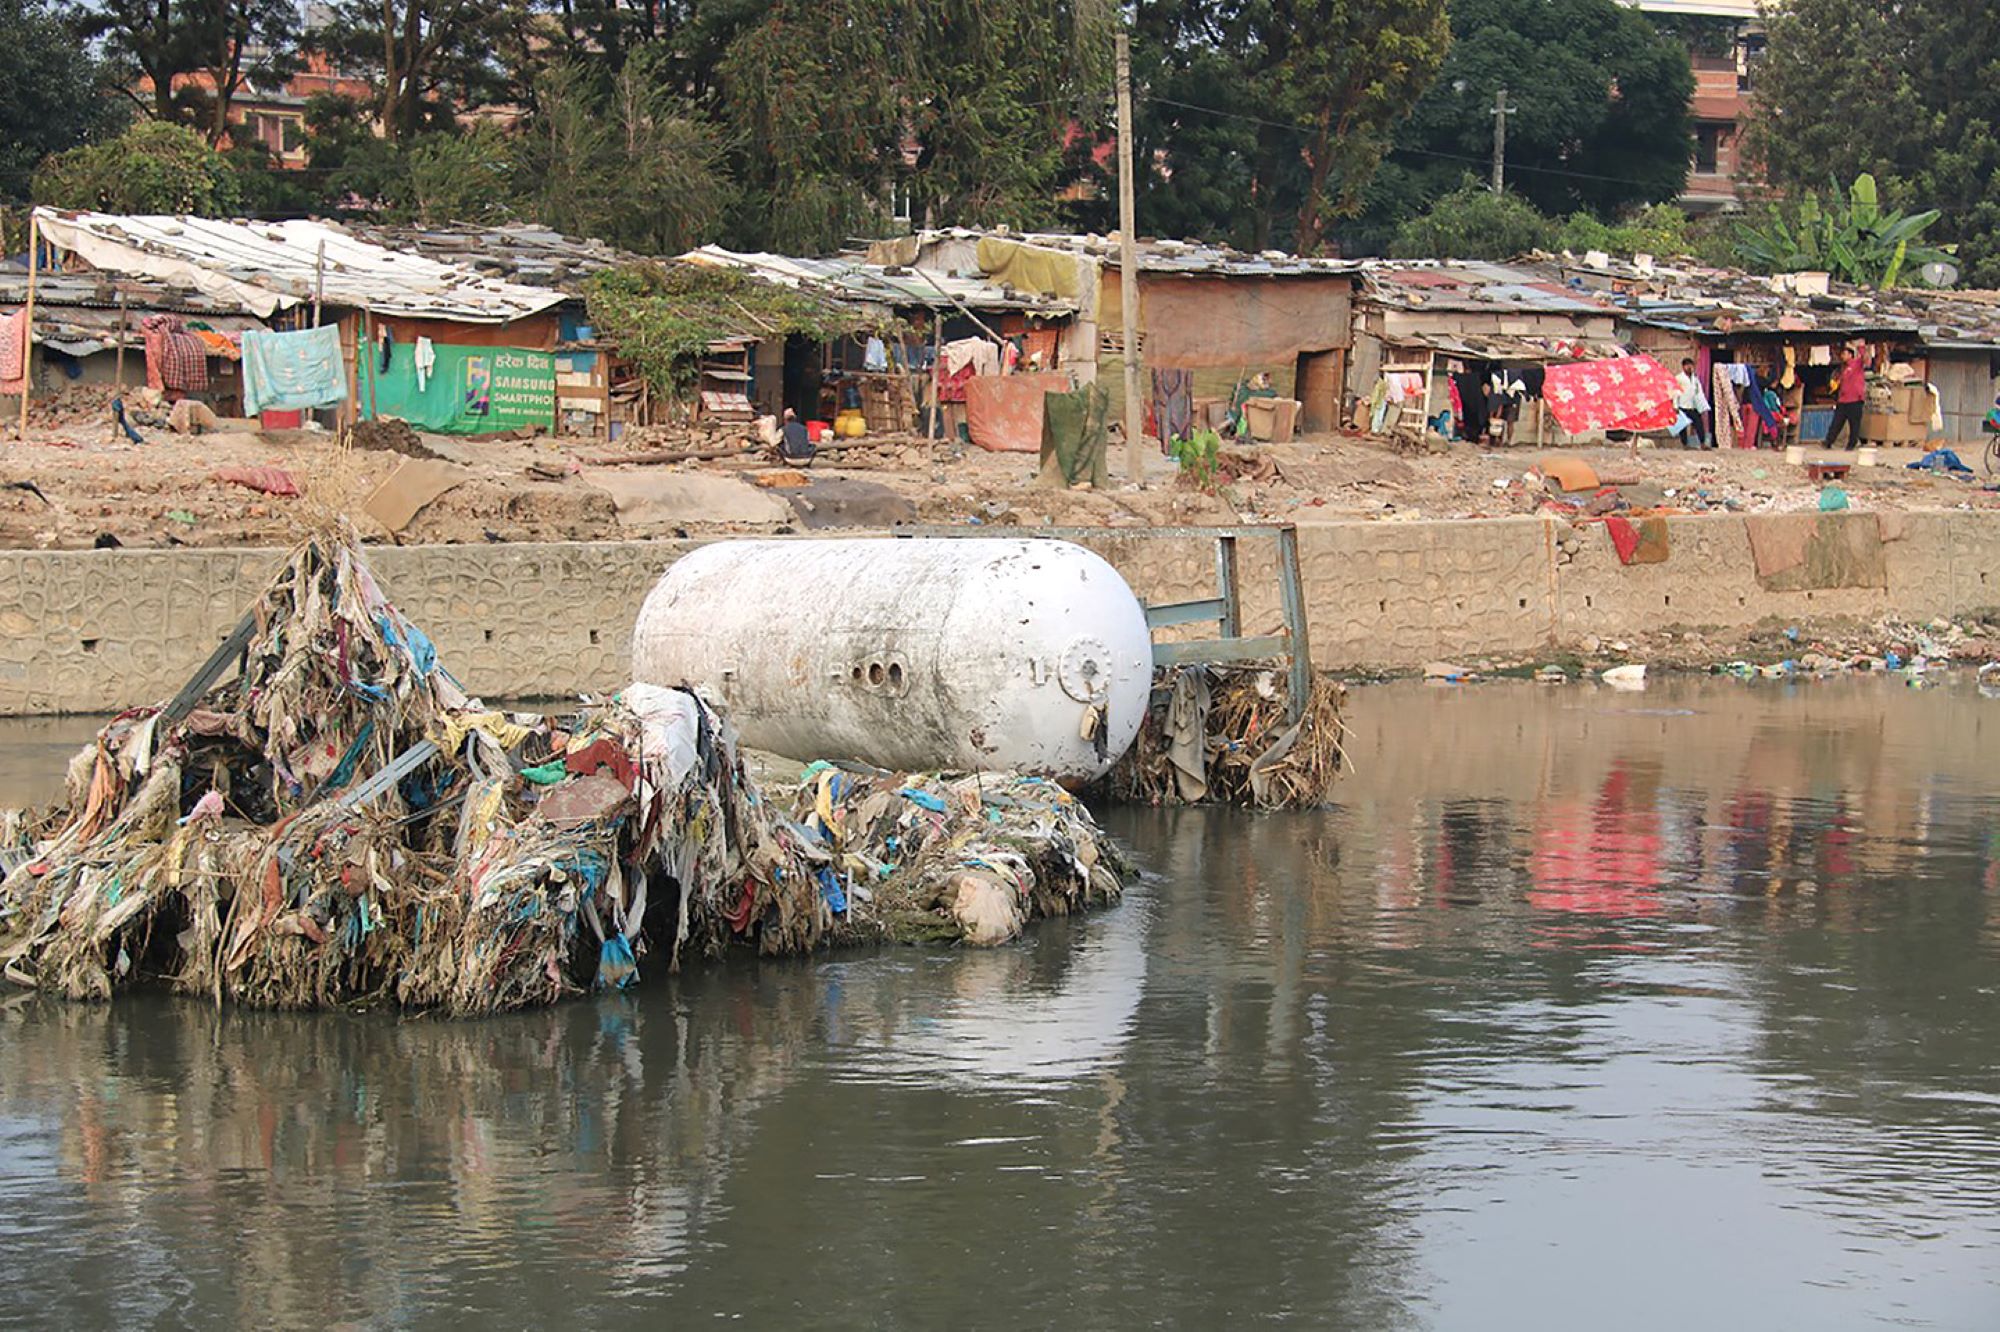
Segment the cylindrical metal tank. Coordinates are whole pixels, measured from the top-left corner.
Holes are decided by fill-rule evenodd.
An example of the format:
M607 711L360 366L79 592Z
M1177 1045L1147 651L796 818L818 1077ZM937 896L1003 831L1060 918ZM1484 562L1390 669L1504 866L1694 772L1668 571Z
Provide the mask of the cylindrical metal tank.
M1106 772L1136 737L1151 685L1151 638L1142 606L1117 571L1093 552L1066 542L1029 539L724 540L698 549L676 562L647 596L634 631L634 678L651 684L703 686L722 702L746 744L799 759L852 758L894 770L1007 769L1062 778L1091 778Z

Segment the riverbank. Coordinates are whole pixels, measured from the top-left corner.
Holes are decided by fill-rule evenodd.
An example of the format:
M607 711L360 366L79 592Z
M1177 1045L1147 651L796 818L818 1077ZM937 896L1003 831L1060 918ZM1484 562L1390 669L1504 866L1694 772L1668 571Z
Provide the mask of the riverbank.
M1321 669L1360 674L1413 671L1443 659L1521 668L1563 655L1596 665L1639 660L1696 667L1743 658L1758 662L1922 649L1920 639L1957 640L1967 661L1994 653L2000 627L2000 511L1688 514L1658 518L1657 562L1625 564L1608 527L1539 517L1393 522L1338 520L1299 523L1299 544L1313 660ZM171 695L232 628L282 556L277 549L117 550L0 552L0 716L113 710ZM390 597L436 636L441 656L473 692L492 697L568 696L627 683L630 631L641 599L668 564L696 543L692 540L382 546L369 556ZM1215 583L1212 541L1108 529L1082 536L1150 602L1210 595ZM1244 633L1274 633L1283 623L1269 543L1245 542L1241 562Z
M1144 487L1131 487L1118 449L1108 490L1052 490L1035 485L1036 458L896 435L872 437L824 453L808 476L770 465L754 452L678 461L641 433L622 444L570 438L457 438L414 432L391 421L368 437L383 446L340 452L323 431L261 432L241 421L195 438L149 427L136 445L87 415L38 425L0 455L0 549L71 550L100 548L223 549L290 546L309 500L347 511L368 540L415 545L678 539L902 522L993 527L1084 526L1114 528L1275 521L1396 522L1524 516L1561 505L1542 484L1537 464L1557 451L1525 447L1485 453L1460 444L1440 453L1400 454L1381 439L1335 433L1226 451L1212 493L1185 484L1172 461L1148 448ZM1780 514L1815 507L1820 487L1801 468L1767 451L1648 449L1566 449L1636 509ZM1907 468L1919 449L1882 449L1876 467L1857 468L1844 484L1856 507L1887 511L2000 510L2000 496L1977 485ZM367 497L413 455L433 468L413 513L390 515L395 530L362 512ZM306 490L308 498L265 493L243 482L279 478ZM1586 490L1569 498L1580 511L1593 497Z

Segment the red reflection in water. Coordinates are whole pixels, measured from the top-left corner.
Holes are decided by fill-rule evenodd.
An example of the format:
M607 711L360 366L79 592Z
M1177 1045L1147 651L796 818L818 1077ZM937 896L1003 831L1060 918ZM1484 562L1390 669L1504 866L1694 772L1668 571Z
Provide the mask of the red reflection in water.
M1657 812L1635 786L1626 765L1621 762L1610 768L1594 803L1552 801L1544 805L1535 833L1530 868L1529 904L1539 909L1599 916L1641 916L1658 914L1663 908L1653 890L1660 880L1662 843Z

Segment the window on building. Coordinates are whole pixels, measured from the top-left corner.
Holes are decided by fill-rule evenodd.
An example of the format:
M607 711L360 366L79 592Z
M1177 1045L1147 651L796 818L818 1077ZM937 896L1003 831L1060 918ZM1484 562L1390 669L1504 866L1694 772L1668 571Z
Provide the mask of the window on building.
M1754 89L1766 51L1766 39L1763 33L1745 33L1742 38L1737 54L1738 84L1740 91L1748 92Z
M1713 174L1719 170L1719 156L1721 147L1728 133L1728 126L1715 123L1697 124L1693 167L1696 173Z

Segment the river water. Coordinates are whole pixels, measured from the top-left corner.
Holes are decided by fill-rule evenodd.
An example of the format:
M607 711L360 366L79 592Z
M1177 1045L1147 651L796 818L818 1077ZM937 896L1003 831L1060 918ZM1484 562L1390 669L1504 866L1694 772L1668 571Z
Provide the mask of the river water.
M148 995L93 1009L15 996L0 1003L0 1320L47 1326L523 1326L601 1329L737 1320L752 1326L1229 1326L1271 1322L1370 1329L1994 1328L2000 1311L2000 701L1865 678L1809 685L1669 680L1642 694L1524 685L1356 690L1351 774L1333 811L1283 816L1117 810L1106 817L1150 872L1121 908L990 953L903 949L804 962L701 965L625 996L481 1022L241 1013ZM0 799L18 798L81 725L1 729Z

